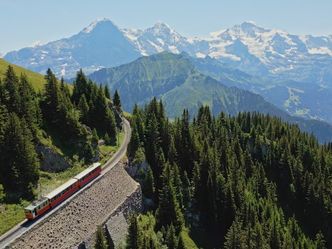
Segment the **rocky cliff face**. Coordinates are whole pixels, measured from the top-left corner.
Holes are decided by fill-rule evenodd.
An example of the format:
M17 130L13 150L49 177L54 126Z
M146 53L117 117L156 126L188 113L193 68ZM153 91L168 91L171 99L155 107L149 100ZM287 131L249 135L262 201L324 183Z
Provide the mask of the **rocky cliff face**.
M126 238L130 215L142 211L142 194L141 189L139 186L117 209L112 212L110 216L107 220L103 225L105 231L109 241L111 241L117 249L126 239ZM95 241L96 236L94 232L94 234L78 245L77 248L93 249Z
M61 155L55 151L51 148L41 144L36 148L41 160L41 169L45 171L52 172L58 172L66 169L70 167L70 165L68 161Z

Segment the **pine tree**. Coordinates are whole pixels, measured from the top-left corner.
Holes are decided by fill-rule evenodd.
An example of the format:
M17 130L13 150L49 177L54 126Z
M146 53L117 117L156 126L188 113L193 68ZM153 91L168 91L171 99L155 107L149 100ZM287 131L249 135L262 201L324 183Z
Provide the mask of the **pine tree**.
M185 169L189 175L191 175L194 165L194 158L195 150L189 125L189 114L188 110L184 110L183 112L181 121L180 126L180 135L179 140L177 145L178 149L178 153L179 165Z
M109 136L107 132L104 137L105 144L107 145L111 145L112 144L110 136Z
M176 234L173 224L171 224L171 225L167 227L166 237L165 239L168 249L177 249L178 243L178 239L176 235Z
M59 94L59 89L56 77L50 69L48 69L45 77L46 81L45 90L44 111L43 115L44 114L48 121L54 124L58 121L58 115L57 115L61 101L60 92Z
M105 118L106 126L106 131L109 133L110 137L110 144L115 145L117 142L117 131L115 118L112 110L110 109L108 109L106 115L106 120Z
M5 134L5 130L6 124L8 120L8 112L7 108L3 105L2 106L1 100L0 98L0 147L1 145L1 141L2 143Z
M3 103L7 108L9 112L13 112L17 114L18 116L21 112L20 108L21 102L21 98L19 92L19 80L15 73L13 67L9 65L5 75L3 86Z
M101 226L99 226L97 227L96 240L94 248L97 249L108 249L107 241L106 240L103 230Z
M0 184L0 203L1 203L5 200L6 196L5 191L4 193L4 188L2 184Z
M130 159L134 158L136 152L140 146L140 140L139 135L135 124L136 123L132 124L132 133L129 145L128 146L128 155Z
M82 158L84 158L84 160L87 164L88 163L92 162L93 158L94 158L96 153L94 149L91 144L92 143L87 142L87 144L86 142L83 148L82 154Z
M81 96L84 95L85 95L87 99L90 99L90 95L89 94L90 91L89 86L90 88L89 83L85 75L81 68L81 70L77 72L76 78L74 82L74 87L72 97L72 101L76 104L78 104Z
M32 135L25 121L18 118L16 114L11 113L7 124L4 129L5 136L1 148L0 162L7 162L0 165L0 175L3 176L1 180L3 183L5 190L19 195L15 197L17 198L23 197L28 198L33 198L33 187L36 185L39 178L39 173L38 169L39 165L39 161L34 147Z
M110 100L111 99L110 95L110 91L109 90L108 85L105 85L104 87L105 97Z
M317 234L316 235L315 241L316 247L318 249L326 249L326 242L322 233L320 232Z
M150 166L148 166L147 170L146 170L143 184L142 189L142 190L144 194L147 198L153 198L155 189L154 184L154 180L153 173Z
M80 119L81 119L83 123L88 124L89 122L89 108L85 95L83 95L85 94L81 95L80 100L79 98L78 108L80 111L81 116Z
M275 221L273 221L271 229L271 233L270 242L271 249L277 249L281 248L281 243L280 232L280 228L279 230L278 226Z
M96 144L97 146L99 139L99 137L96 129L94 128L92 132L92 140L91 140L93 144Z
M116 90L113 97L113 103L117 110L120 111L121 109L121 102L119 94L117 90Z
M126 248L129 249L139 248L138 245L138 225L137 218L134 216L133 215L130 219L130 221L128 231L127 240L127 244Z
M63 94L67 97L65 98L70 98L71 96L70 89L69 91L68 85L65 84L63 77L62 76L60 83L60 89L62 93Z
M184 240L182 236L179 236L178 246L177 249L188 249L185 245L185 244Z
M224 244L224 248L227 249L239 249L246 248L244 239L243 239L242 235L241 224L237 221L235 221L232 225L228 231L226 235L226 239Z
M181 231L184 225L184 218L182 213L176 196L175 189L171 182L171 179L167 178L168 179L164 179L164 183L159 195L159 204L156 215L158 227L167 226L173 224L177 232Z

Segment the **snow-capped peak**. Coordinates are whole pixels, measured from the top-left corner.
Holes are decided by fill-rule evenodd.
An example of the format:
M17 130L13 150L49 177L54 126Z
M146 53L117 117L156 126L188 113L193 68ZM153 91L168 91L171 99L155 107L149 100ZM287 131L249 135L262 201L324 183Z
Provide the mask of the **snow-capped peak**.
M91 33L94 29L95 31L96 27L107 24L111 26L115 26L111 20L107 18L100 18L102 19L98 19L93 22L88 26L85 28L84 28L82 32L85 33Z
M160 22L146 29L119 29L110 19L104 18L93 22L72 38L34 47L33 56L20 52L20 61L14 52L5 57L33 69L43 65L48 69L50 60L62 70L63 65L74 65L72 69L66 68L66 75L69 71L74 72L84 64L93 63L89 65L92 69L99 65L89 57L83 60L81 56L75 59L76 52L68 53L68 48L80 47L85 39L93 38L90 42L86 42L83 46L90 46L92 51L97 51L100 47L94 47L97 40L99 44L105 44L104 50L119 53L126 53L110 44L114 41L120 48L124 43L130 58L140 55L149 55L165 51L176 53L186 52L192 56L201 57L209 56L222 62L238 65L240 70L251 72L250 66L256 74L255 68L261 69L257 64L262 65L272 72L279 72L290 70L305 59L323 55L332 56L332 36L301 36L290 34L282 30L274 29L268 29L258 26L255 22L247 21L224 30L212 33L207 37L190 38L183 36L167 24ZM50 52L54 50L61 51L61 56L54 61L52 52L47 58L45 51ZM97 53L96 58L100 59L100 66L105 66ZM118 63L119 59L115 55L113 63ZM105 55L100 57L104 59Z
M167 30L171 30L171 27L167 24L160 21L158 21L158 23L157 21L153 27L154 29Z
M242 24L233 26L232 28L228 30L229 32L230 33L236 35L244 35L246 36L253 37L261 33L268 32L269 30L263 28L258 26L253 22L249 21L245 21L247 22L243 22Z
M169 26L169 25L162 22L157 22L154 26L145 30L145 32L154 33L152 34L159 35L163 35L168 34L166 35L173 34L179 35L176 31Z

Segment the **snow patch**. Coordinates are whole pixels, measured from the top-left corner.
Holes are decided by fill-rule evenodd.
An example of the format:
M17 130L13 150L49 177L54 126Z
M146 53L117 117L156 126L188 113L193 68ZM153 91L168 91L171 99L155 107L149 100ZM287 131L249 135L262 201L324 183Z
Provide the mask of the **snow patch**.
M332 56L332 52L329 48L325 47L322 47L318 48L314 48L308 49L308 52L311 54L326 54Z
M136 29L123 29L121 30L125 36L126 37L130 40L134 42L138 40L139 36L142 34L142 30Z
M62 77L64 77L66 73L66 66L69 64L66 63L64 64L62 64L61 67L62 67L60 73Z
M177 54L180 53L178 49L177 50L176 46L169 46L168 48L170 52Z
M42 42L43 41L38 40L36 41L34 41L31 46L34 48L44 45Z
M162 45L160 46L164 46L165 45L164 41L160 38L157 38L157 41Z
M148 42L154 47L157 52L163 52L164 50L164 49L157 45L153 42L149 40Z
M212 36L210 37L216 39L217 38L223 33L227 31L227 29L223 29L221 30L212 32L208 35Z
M205 58L206 56L206 55L200 52L197 52L196 55L197 58Z

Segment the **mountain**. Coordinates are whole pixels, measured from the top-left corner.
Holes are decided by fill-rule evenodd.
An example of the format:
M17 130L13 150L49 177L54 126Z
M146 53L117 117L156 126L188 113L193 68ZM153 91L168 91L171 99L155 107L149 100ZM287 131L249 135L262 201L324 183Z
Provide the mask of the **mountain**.
M159 23L152 27L145 30L137 30L123 29L125 35L143 55L147 55L166 50L172 52L186 52L192 56L199 57L209 56L247 73L258 75L264 75L270 73L282 78L304 81L314 79L321 83L326 77L330 79L332 70L328 68L332 61L332 36L328 36L314 37L310 35L304 36L299 36L288 33L282 30L262 28L251 22L245 22L239 25L236 25L228 29L211 33L209 37L205 38L187 38L181 35L167 25ZM300 71L306 70L305 74Z
M222 82L228 86L235 86L258 94L264 97L268 101L292 115L309 119L323 120L332 123L332 119L331 115L332 111L332 99L329 97L332 93L332 88L326 87L322 87L306 82L299 82L292 80L282 80L267 76L254 76L234 68L230 68L227 64L221 62L208 56L204 58L196 58L188 56L188 57L199 71L216 79Z
M332 126L326 123L319 121L293 117L266 101L259 95L234 87L229 87L217 80L198 71L193 62L189 59L187 53L175 54L164 52L155 55L142 57L131 63L112 68L102 69L91 74L88 78L101 84L106 84L112 89L117 89L122 99L122 103L124 110L131 111L135 103L142 105L146 104L154 97L162 99L164 103L166 111L170 117L179 116L184 108L188 109L191 114L195 114L201 105L210 105L213 114L218 114L222 111L234 115L240 112L260 112L280 117L284 120L297 124L304 130L308 132L314 132L321 141L328 141L332 140Z
M157 53L164 51L169 51L174 53L178 53L184 50L188 47L188 43L187 38L182 36L169 26L166 24L158 22L154 26L143 31L141 30L123 29L124 34L134 45L138 49L142 55L149 55Z
M51 68L55 72L57 76L66 76L64 77L74 76L81 67L87 72L91 72L101 68L119 65L135 59L140 56L140 52L132 45L118 28L110 20L104 19L99 21L94 22L77 34L68 38L29 48L24 48L18 51L14 51L6 54L5 59L9 61L40 73L45 73L47 68Z
M104 19L94 22L77 34L67 38L45 44L10 52L4 56L7 60L26 67L35 71L45 70L46 66L52 66L54 71L59 75L70 77L80 68L84 68L90 72L101 67L109 67L130 62L142 55L149 55L165 51L176 53L185 52L194 57L204 57L209 56L247 73L258 75L265 75L269 73L278 78L285 78L300 81L311 81L315 79L315 83L326 85L326 80L332 78L332 70L330 66L332 61L332 36L322 36L316 37L309 35L301 36L290 34L282 30L261 28L252 22L246 22L218 32L212 32L208 38L190 38L183 36L166 24L158 23L151 27L144 30L137 29L119 28L110 20Z
M211 33L207 38L192 38L183 36L166 24L158 23L144 30L137 29L119 28L106 18L93 23L74 36L46 44L7 53L4 58L9 61L35 71L44 73L47 68L51 67L57 76L62 76L66 78L73 78L77 70L82 68L88 73L104 68L112 67L131 62L141 56L146 56L166 51L177 53L185 52L194 58L207 60L214 59L222 65L222 71L228 70L228 78L237 79L241 78L241 82L232 81L234 86L260 94L267 100L292 115L326 121L332 124L332 101L330 97L332 93L332 36L294 35L282 30L262 28L252 22L244 22L224 30ZM214 71L219 67L214 66L213 75L218 77L225 72ZM205 74L212 76L209 68L206 68Z
M163 28L164 32L153 32L157 34L156 40L146 34L152 33L150 29L132 34L127 36L144 55L165 50L174 52L183 51L196 58L204 58L217 60L222 71L213 71L214 75L224 75L224 71L228 70L228 77L239 80L239 74L241 83L233 80L233 85L260 94L267 100L292 115L313 119L323 120L332 123L332 101L330 97L332 93L332 36L315 37L310 35L301 36L293 35L281 30L262 28L251 22L245 22L228 29L212 33L207 39L186 39L167 26ZM174 39L164 39L159 33L169 34ZM155 44L155 50L146 49L145 44ZM204 73L212 76L208 68ZM168 42L174 40L181 42L176 43Z

